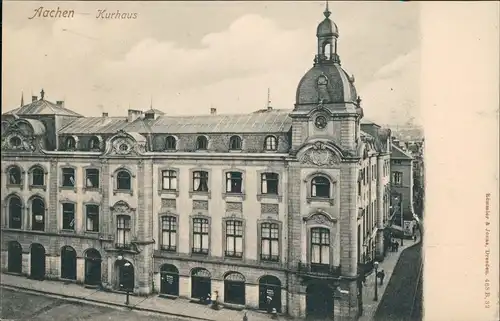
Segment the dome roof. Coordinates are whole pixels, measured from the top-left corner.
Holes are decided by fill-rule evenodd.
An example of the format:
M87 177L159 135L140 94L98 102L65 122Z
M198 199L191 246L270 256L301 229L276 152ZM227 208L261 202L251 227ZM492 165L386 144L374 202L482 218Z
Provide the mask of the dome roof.
M319 63L310 69L302 78L299 83L296 94L296 104L318 104L322 99L324 103L333 103L356 102L357 94L354 84L354 79L347 74L341 67L339 64L327 63L329 64L321 64Z
M326 18L318 25L317 30L317 36L320 37L329 36L333 36L337 37L339 36L338 29L337 25L332 21L328 18Z

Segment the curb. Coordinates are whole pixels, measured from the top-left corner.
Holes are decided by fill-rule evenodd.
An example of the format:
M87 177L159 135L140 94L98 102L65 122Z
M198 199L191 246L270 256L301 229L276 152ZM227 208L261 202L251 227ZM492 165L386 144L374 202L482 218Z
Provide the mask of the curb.
M83 301L88 302L95 305L116 307L120 308L124 308L130 310L134 310L158 314L175 317L183 319L193 320L208 321L217 321L217 320L198 317L162 311L139 307L132 305L127 305L118 303L101 301L88 298L84 297L79 297L46 291L40 290L0 283L1 287L15 291L29 293L35 293L42 294L57 298L61 298L71 302L79 302Z

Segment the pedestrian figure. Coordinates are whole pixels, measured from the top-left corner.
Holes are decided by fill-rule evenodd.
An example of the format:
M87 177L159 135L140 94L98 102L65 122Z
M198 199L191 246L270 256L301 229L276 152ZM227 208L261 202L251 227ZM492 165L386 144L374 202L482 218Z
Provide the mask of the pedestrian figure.
M217 310L221 309L220 308L218 302L218 291L215 291L214 294L214 298L212 304L212 309Z
M248 321L247 312L245 312L243 317L243 321Z
M395 242L395 251L398 252L399 248L399 244L400 246L399 242Z
M268 313L271 313L272 311L272 297L268 295L266 297L267 309Z
M415 233L413 236L413 240L415 243L417 239L417 235Z
M383 281L385 277L385 273L384 270L380 270L377 274L377 276L380 280L380 285L383 285Z
M211 304L212 302L211 298L211 294L209 293L208 292L206 300L206 304Z

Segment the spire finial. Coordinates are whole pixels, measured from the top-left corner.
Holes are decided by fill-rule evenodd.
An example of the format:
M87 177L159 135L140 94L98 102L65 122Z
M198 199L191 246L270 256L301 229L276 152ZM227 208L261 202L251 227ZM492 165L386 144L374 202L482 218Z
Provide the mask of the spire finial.
M267 107L270 107L271 106L270 93L270 88L268 88L267 99Z
M150 109L152 110L153 109L152 102L152 96L151 94L150 101Z
M41 96L41 100L45 99L44 98L44 95L45 93L42 87L40 94Z
M20 107L24 106L24 97L23 92L22 90L21 100Z
M326 0L326 7L324 12L324 16L327 18L330 18L328 17L332 14L331 13L329 10L329 5L328 0Z

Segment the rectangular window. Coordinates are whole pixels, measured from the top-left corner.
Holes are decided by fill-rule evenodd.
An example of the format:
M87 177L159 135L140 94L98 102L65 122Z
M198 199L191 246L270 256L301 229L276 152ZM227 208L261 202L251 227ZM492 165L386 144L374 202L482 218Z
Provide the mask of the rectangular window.
M162 172L162 189L165 190L177 190L177 174L175 170L165 170L163 171Z
M319 264L330 265L330 233L328 229L322 228L311 228L311 264Z
M176 251L176 245L177 221L176 217L170 216L166 216L161 219L162 238L161 241L161 249L168 251Z
M193 191L202 192L208 192L209 188L208 187L208 172L204 171L196 171L194 172L193 173Z
M130 246L131 221L129 216L118 216L117 219L117 238L116 247L119 248L129 248Z
M395 185L402 185L402 173L400 172L393 172L392 179L392 183Z
M279 261L279 228L278 224L274 223L261 223L261 260L266 261Z
M99 170L97 169L86 169L86 188L98 188L100 179L99 178Z
M226 174L226 192L229 193L242 193L242 173L240 172L229 172L227 173Z
M44 186L45 184L45 173L43 170L43 169L37 167L32 170L32 185L35 186Z
M208 254L209 250L209 224L208 219L200 218L193 218L193 245L192 252L199 254Z
M225 255L231 257L237 257L241 258L243 255L243 226L241 221L226 221L226 248Z
M261 190L262 194L271 194L276 195L278 194L279 176L277 173L263 173L261 176Z
M86 205L86 231L91 232L99 232L99 206L97 205Z
M72 168L63 168L62 171L62 186L67 187L75 187L75 170Z
M67 230L74 230L75 228L75 204L71 203L63 203L62 206L62 229Z

